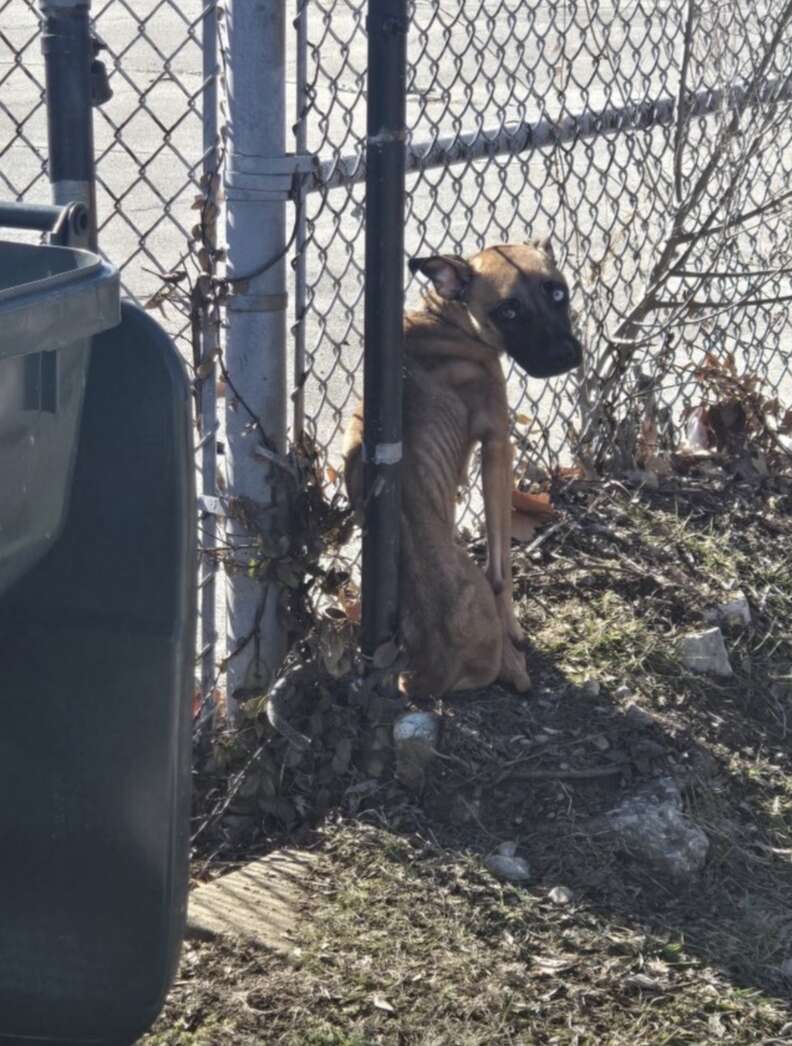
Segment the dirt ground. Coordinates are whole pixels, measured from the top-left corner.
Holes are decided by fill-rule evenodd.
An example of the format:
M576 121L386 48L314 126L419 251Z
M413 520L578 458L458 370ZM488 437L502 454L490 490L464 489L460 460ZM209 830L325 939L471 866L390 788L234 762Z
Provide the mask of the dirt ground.
M299 949L290 959L242 943L188 941L165 1011L143 1044L265 1044L321 1046L539 1044L792 1043L792 779L789 775L792 701L792 497L783 483L769 494L730 479L672 478L655 490L632 490L617 482L571 484L555 495L558 520L514 553L519 615L532 642L533 693L523 699L498 687L441 702L441 738L421 796L395 783L386 742L395 707L385 698L360 692L345 674L315 677L292 704L292 725L313 740L303 751L272 732L261 711L252 711L242 739L217 738L197 771L195 878L203 881L286 842L321 853L312 877ZM709 853L703 871L680 887L651 873L639 856L617 852L592 830L593 820L641 784L660 775L672 775L683 790L686 812L708 835ZM686 672L675 655L678 636L704 627L705 613L738 589L749 599L751 625L723 627L734 676L720 680ZM510 840L532 869L527 885L499 882L483 866L487 855Z

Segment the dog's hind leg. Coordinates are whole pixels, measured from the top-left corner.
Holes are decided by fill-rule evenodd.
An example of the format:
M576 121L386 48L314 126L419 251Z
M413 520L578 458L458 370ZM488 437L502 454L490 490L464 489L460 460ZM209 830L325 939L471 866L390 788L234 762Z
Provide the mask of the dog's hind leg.
M353 508L357 511L361 510L363 506L363 462L362 457L363 435L363 423L362 404L351 417L344 434L343 450L344 464L344 479L348 498Z

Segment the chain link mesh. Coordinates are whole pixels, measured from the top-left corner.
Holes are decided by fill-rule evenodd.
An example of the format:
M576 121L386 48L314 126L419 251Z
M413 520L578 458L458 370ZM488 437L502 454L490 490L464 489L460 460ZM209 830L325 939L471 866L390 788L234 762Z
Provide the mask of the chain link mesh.
M149 0L134 4L121 0L106 0L92 4L93 26L105 47L100 56L107 66L113 97L94 113L99 231L101 246L121 270L125 295L141 302L161 287L161 273L178 269L185 256L194 219L190 212L200 182L203 147L202 2L177 3L173 0ZM4 197L35 202L49 202L44 66L40 43L37 0L1 0L0 11L0 191ZM186 323L171 310L163 321L177 338L185 333Z
M408 38L408 150L406 254L452 252L468 255L488 244L552 234L561 267L569 277L587 354L582 373L539 385L512 371L508 377L522 468L549 468L576 458L602 466L637 425L650 397L672 433L701 392L693 372L706 353L733 354L737 366L789 401L792 388L786 350L792 294L789 226L792 162L792 4L765 0L554 0L542 5L515 0L414 0ZM344 422L360 390L364 278L366 75L366 7L362 0L289 0L295 32L288 44L296 152L315 156L315 172L300 183L293 285L296 425L312 431L331 464L338 465ZM121 271L127 296L143 301L162 289L162 274L180 271L195 239L196 197L203 193L208 127L216 127L217 112L207 110L207 13L222 6L195 0L94 0L93 13L114 95L95 118L100 240ZM35 0L0 0L0 195L35 202L48 200L44 77ZM189 317L168 307L161 319L192 362ZM202 434L205 475L214 475L206 451L217 431L213 397L206 397ZM417 304L420 286L410 282L407 303ZM470 499L466 521L475 520L479 505Z
M701 394L693 373L707 353L734 353L737 365L788 397L792 390L786 352L790 248L786 183L792 167L789 72L792 46L789 5L710 0L627 0L532 4L510 0L414 0L408 41L408 153L406 254L472 253L488 244L552 235L562 270L568 275L588 357L582 373L540 385L511 370L509 383L523 468L551 467L575 457L603 465L650 393L670 432ZM359 390L362 350L366 38L365 6L345 0L320 0L307 5L308 92L300 131L321 163L307 196L306 293L303 323L308 375L304 394L307 422L336 463L344 419ZM418 303L415 280L408 286L408 304Z

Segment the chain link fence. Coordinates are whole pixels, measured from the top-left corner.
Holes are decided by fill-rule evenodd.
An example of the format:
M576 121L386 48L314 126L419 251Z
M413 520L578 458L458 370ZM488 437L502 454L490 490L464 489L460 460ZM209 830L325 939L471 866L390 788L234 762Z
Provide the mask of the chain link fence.
M543 5L513 0L414 0L409 37L406 253L472 253L488 244L551 235L569 284L587 354L581 373L540 385L510 373L520 477L575 463L588 469L641 464L637 441L651 404L654 440L678 446L685 411L707 394L699 370L706 357L734 360L734 373L789 401L792 385L787 353L792 263L789 227L792 163L792 3L742 0L555 0ZM127 295L148 302L184 272L214 274L223 259L217 226L217 167L223 159L222 66L218 73L218 23L222 45L223 5L195 0L106 0L92 9L114 95L95 115L101 247L121 269ZM295 154L314 158L310 172L295 167L290 284L293 433L310 432L332 466L339 466L342 426L360 390L364 279L366 56L366 4L360 0L295 0L287 5L287 95ZM43 72L35 0L0 0L0 194L42 202L48 198ZM198 444L203 494L204 563L201 638L204 690L210 689L219 659L213 640L222 617L211 554L218 541L215 446L223 434L214 393L215 306L189 292L185 311L160 296L164 320L201 383ZM479 505L471 493L463 519L475 523ZM417 304L420 287L412 281L407 301Z
M788 337L789 253L787 177L792 167L789 64L792 51L789 4L670 0L534 4L492 0L456 3L415 0L409 32L407 254L472 253L486 245L552 234L562 270L568 275L587 355L582 373L540 385L512 371L509 381L523 470L529 475L575 459L592 468L635 458L635 437L650 398L664 439L679 441L678 423L703 394L693 374L708 353L734 355L738 372L758 377L779 394L791 392L784 340ZM298 132L320 161L307 198L304 308L298 300L298 335L307 345L306 420L336 460L345 416L357 393L362 334L365 94L365 5L334 0L306 5L308 95ZM419 289L412 284L407 299L416 303Z

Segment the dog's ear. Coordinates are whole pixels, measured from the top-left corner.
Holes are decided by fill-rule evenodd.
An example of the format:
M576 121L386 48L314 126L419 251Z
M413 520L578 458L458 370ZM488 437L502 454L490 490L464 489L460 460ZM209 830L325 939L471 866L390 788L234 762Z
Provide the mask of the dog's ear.
M534 241L534 245L543 251L550 261L554 264L556 264L556 257L551 239L549 236L543 239L538 239Z
M435 291L443 298L450 301L463 299L467 287L473 277L473 271L466 261L458 256L444 255L422 258L412 258L409 262L409 268L412 273L420 272L426 276L432 281Z

